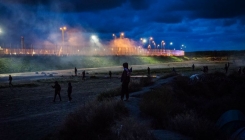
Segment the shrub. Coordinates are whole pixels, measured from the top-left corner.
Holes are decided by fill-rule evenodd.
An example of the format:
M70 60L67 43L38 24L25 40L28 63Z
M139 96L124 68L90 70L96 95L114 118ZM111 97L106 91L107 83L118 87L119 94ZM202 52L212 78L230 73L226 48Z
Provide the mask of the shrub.
M110 100L110 99L115 97L116 96L122 95L121 94L121 88L117 88L112 90L102 92L102 93L97 96L97 100L99 101Z
M127 110L124 105L121 101L110 100L110 101L103 102L93 101L88 103L83 106L78 110L76 112L72 113L67 117L63 126L60 131L58 138L59 139L65 139L63 140L70 139L98 139L106 137L107 135L111 133L111 127L115 121L116 120L121 118L122 116L127 115Z
M181 114L179 114L172 118L171 119L169 122L169 124L168 128L174 131L176 131L185 135L191 137L195 140L207 140L205 139L213 140L211 139L216 140L218 136L218 130L215 126L215 124L211 122L206 119L199 116L193 111L188 111Z
M143 87L151 85L154 83L152 79L152 77L148 76L146 77L141 77L139 83L139 85Z
M120 140L153 140L155 139L153 135L149 132L149 128L146 126L137 122L137 120L135 120L132 118L124 118L123 120L119 122L113 127L112 127L115 137L115 139Z
M140 110L147 115L148 115L154 118L153 126L157 128L165 128L168 117L180 113L182 108L177 106L179 106L179 105L175 100L173 95L173 91L168 87L163 87L159 89L157 89L148 93L144 94L142 99L140 103Z

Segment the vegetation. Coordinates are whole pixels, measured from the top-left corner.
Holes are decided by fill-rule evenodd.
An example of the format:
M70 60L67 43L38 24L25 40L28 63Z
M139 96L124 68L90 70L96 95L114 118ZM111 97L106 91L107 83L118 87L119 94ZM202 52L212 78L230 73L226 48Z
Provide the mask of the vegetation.
M223 73L219 72L212 73L203 75L202 80L191 82L189 78L184 76L177 76L171 84L163 86L162 88L154 90L144 95L140 104L140 108L143 113L153 118L152 127L156 129L166 129L178 132L197 140L206 139L224 139L224 134L220 135L218 129L214 126L219 117L226 111L232 109L236 109L241 111L245 114L245 104L244 100L245 96L244 92L245 88L245 75L239 75L235 72L232 74L227 76Z
M122 140L126 139L135 140L139 139L146 140L153 140L153 136L148 131L145 126L143 126L132 119L127 117L128 113L127 109L124 105L124 102L116 100L101 101L103 102L93 101L87 103L77 111L70 114L66 119L64 124L57 135L57 139L61 140L65 140L67 139L71 140L75 139L102 140L112 140L117 139Z
M37 71L54 70L69 69L73 69L74 67L81 68L106 67L104 66L116 66L120 65L124 62L127 62L132 65L149 64L157 64L167 62L173 62L182 61L185 59L182 57L161 57L133 56L129 56L131 57L125 56L60 56L62 57L54 56L6 56L0 58L0 73L4 73L25 72L33 72Z

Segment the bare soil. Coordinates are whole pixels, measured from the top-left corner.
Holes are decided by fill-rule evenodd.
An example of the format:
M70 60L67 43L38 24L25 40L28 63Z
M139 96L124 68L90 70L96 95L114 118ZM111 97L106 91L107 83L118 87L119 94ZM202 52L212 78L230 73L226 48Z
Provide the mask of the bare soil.
M62 77L58 78L43 80L39 80L26 83L13 83L14 87L9 88L7 84L1 86L0 93L0 140L8 140L23 139L28 140L41 139L46 136L50 135L56 131L65 119L68 114L84 104L90 100L94 99L97 95L104 91L116 88L120 85L120 81L118 78L106 79L108 78L90 79L82 80L82 77ZM50 86L54 85L55 79L59 82L62 88L61 91L61 95L62 101L59 101L59 97L56 97L56 102L53 102L54 94L54 89ZM67 89L68 85L68 81L71 81L73 88L72 97L72 101L68 103Z

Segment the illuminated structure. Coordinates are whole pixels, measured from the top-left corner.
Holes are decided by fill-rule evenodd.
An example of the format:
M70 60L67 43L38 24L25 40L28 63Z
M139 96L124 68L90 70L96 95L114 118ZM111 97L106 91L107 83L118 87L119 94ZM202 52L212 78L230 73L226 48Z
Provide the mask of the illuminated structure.
M2 48L1 52L0 54L9 55L59 55L57 56L64 55L83 55L87 56L96 55L100 56L117 55L130 55L149 56L184 56L184 51L182 50L175 50L155 49L144 49L139 46L137 47L132 48L118 47L98 48L94 49L87 48L75 49L70 49L66 52L62 52L56 53L57 52L56 49L12 49ZM72 46L68 46L71 48L72 48ZM78 47L73 47L76 48Z
M96 35L92 35L90 39L90 45L88 46L72 46L66 45L67 49L67 51L63 51L62 48L64 48L64 32L66 29L66 27L59 28L62 32L62 42L59 46L55 45L46 46L44 47L49 49L36 49L41 47L35 47L35 50L32 44L30 47L27 47L31 49L24 48L24 39L25 38L21 39L21 48L19 49L13 49L10 45L10 47L3 48L3 50L1 50L0 54L7 55L55 55L59 56L66 55L83 55L90 56L94 55L99 56L122 55L126 55L131 56L129 55L150 56L184 56L184 50L174 50L166 49L165 46L166 43L162 40L161 45L157 45L151 36L148 40L150 42L146 43L147 39L140 38L140 42L135 42L135 41L128 38L125 38L125 34L124 33L120 33L120 37L118 38L117 39L115 34L112 34L113 38L109 45L105 46L101 44L99 39ZM145 43L149 46L146 48L143 47ZM171 41L170 45L174 44ZM152 48L151 45L155 45Z

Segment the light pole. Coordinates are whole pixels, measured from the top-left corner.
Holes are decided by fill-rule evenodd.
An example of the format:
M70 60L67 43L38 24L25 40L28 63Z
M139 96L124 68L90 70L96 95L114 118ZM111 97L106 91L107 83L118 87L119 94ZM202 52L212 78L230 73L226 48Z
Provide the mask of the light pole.
M120 38L123 39L124 38L124 34L123 31L120 35Z
M153 39L151 36L149 39L149 43L148 47L150 50L151 46L150 43L152 39L153 41Z
M60 49L59 56L62 51L62 47L64 46L64 32L67 28L64 26L65 27L61 27L60 29L62 32L62 45Z
M116 39L117 38L115 34L112 34L113 38Z

